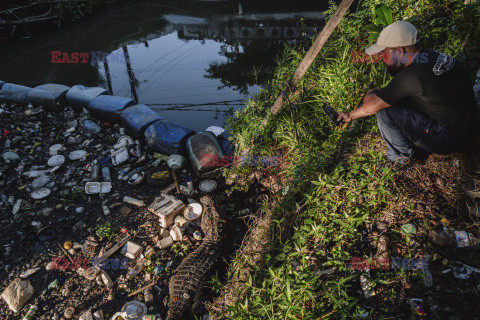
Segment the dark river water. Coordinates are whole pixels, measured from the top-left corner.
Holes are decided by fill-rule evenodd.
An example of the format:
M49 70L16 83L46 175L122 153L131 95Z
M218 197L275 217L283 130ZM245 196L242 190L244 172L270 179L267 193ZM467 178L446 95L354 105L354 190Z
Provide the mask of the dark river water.
M0 80L30 86L48 83L71 85L101 86L109 89L110 93L119 96L130 97L157 110L164 118L198 131L212 125L223 126L226 119L242 106L243 101L260 89L261 82L267 81L285 42L307 35L313 35L323 24L321 11L325 9L325 1L263 1L236 2L232 1L126 1L111 4L87 19L76 23L35 33L31 37L0 45ZM83 54L87 63L67 63L74 53Z

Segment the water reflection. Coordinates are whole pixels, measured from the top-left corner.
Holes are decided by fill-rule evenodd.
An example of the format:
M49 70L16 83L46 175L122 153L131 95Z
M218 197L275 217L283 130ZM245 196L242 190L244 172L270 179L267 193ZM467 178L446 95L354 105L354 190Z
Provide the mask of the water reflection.
M26 85L34 85L51 82L69 85L80 84L106 87L112 94L131 97L139 102L150 105L158 110L164 118L201 131L211 125L223 125L225 119L242 106L242 101L259 89L258 85L268 79L275 62L275 56L281 52L283 42L306 35L313 35L322 24L321 5L316 1L305 1L302 12L296 12L290 8L282 9L282 2L275 2L275 12L266 4L225 2L216 3L190 0L166 1L147 1L143 3L125 2L115 4L86 21L57 30L45 32L34 37L5 45L0 48L0 79ZM51 51L101 53L105 54L106 59L85 64L51 64Z

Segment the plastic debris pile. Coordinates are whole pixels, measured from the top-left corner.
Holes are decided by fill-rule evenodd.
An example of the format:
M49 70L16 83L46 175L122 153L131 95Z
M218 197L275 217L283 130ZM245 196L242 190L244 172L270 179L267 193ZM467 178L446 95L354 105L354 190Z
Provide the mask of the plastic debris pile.
M201 162L202 152L213 150L218 156L223 154L214 135L202 132L203 144L193 143L195 158L188 157L187 142L183 141L183 156L162 154L152 150L147 139L141 139L146 127L124 126L110 122L100 113L95 114L101 121L91 116L95 111L64 109L51 114L43 106L2 104L0 109L1 133L0 203L1 207L0 223L2 252L0 263L4 303L0 304L0 319L11 319L17 311L24 314L27 319L125 319L160 319L167 314L168 284L175 269L187 255L201 245L204 234L200 226L203 208L197 199L211 192L221 192L220 176L214 173L207 177L200 177L195 174L207 172ZM167 137L161 141L163 150L181 151L182 146ZM138 120L131 114L132 123ZM180 193L176 193L176 180Z

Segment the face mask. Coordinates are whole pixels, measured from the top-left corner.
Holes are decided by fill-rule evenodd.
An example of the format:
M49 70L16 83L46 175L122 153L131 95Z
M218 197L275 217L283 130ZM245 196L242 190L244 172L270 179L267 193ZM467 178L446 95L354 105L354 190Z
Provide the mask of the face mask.
M396 64L389 66L387 64L387 70L389 74L393 77L397 75L400 71L404 69L404 66L400 63L396 63Z

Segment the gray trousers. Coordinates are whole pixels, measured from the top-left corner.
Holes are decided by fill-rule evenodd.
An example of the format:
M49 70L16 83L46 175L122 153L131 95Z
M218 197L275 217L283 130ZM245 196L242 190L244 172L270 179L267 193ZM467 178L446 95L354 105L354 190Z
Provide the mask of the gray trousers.
M402 104L398 104L381 110L376 114L378 126L382 137L387 146L389 160L404 164L408 159L415 160L418 155L418 147L430 153L447 154L458 151L462 145L462 141L451 134L448 129L414 107Z

